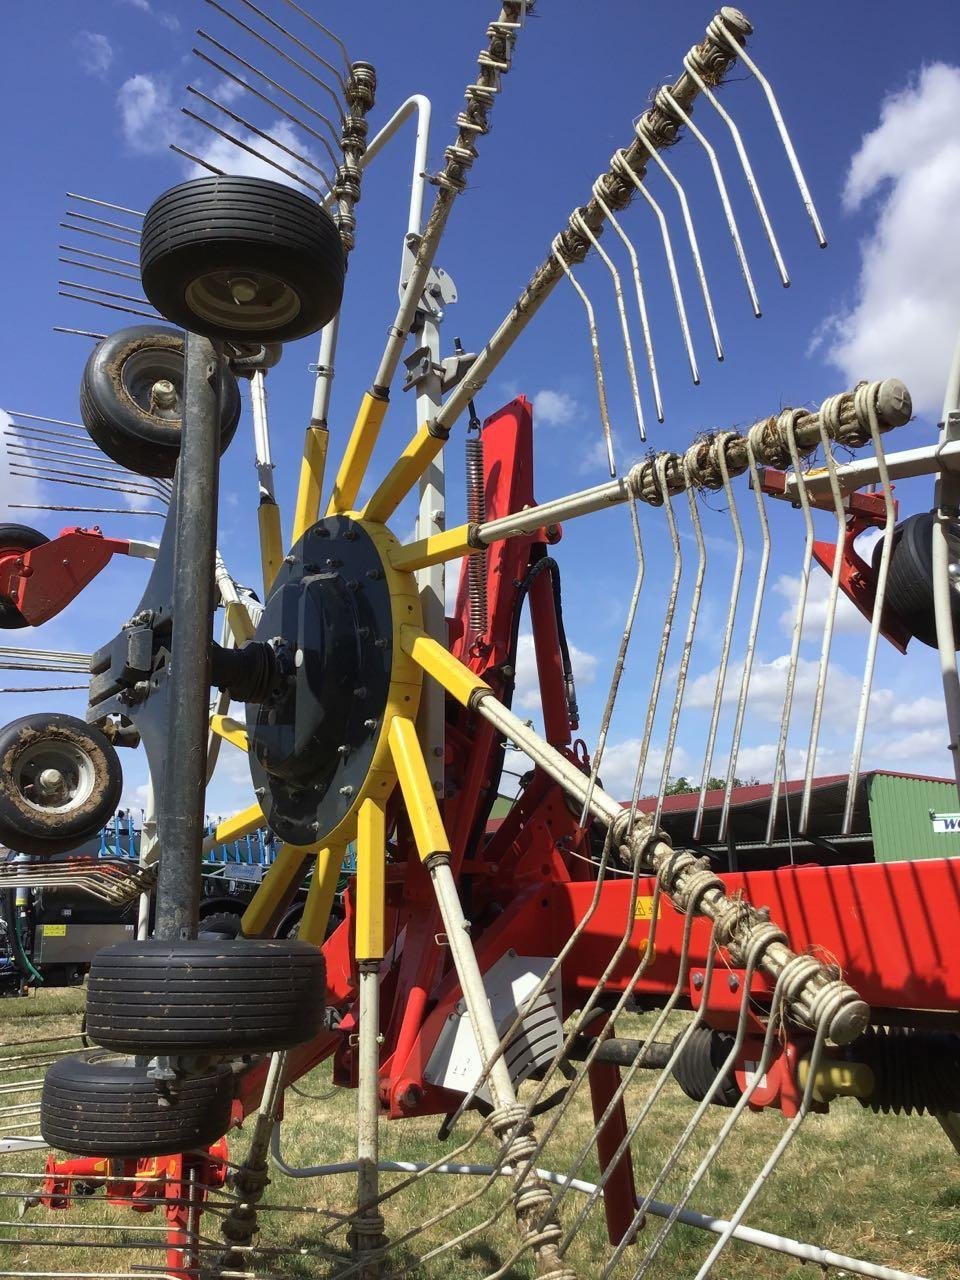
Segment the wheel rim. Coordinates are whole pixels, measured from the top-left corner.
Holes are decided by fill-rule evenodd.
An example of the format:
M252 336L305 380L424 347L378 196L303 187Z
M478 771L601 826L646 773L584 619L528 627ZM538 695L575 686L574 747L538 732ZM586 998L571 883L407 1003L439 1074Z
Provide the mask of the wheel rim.
M185 299L192 312L206 322L236 332L256 332L279 328L293 320L301 311L300 295L284 281L268 272L225 269L206 273L192 282L185 291Z
M145 413L178 427L182 416L183 356L176 351L154 348L134 352L125 359L120 370L121 385L128 398Z
M68 814L81 807L91 798L96 782L96 771L91 757L79 747L67 742L55 741L36 741L25 746L18 755L13 772L15 787L22 800L30 809L43 814Z

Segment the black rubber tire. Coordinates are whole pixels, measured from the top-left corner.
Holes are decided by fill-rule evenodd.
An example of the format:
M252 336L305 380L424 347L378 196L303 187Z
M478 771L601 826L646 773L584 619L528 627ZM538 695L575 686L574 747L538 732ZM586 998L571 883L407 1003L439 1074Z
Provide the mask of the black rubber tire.
M0 556L13 551L21 552L31 550L48 542L48 538L38 531L27 526L11 523L0 523ZM20 629L31 625L12 601L0 595L0 629Z
M144 292L154 307L168 320L198 334L235 342L277 343L298 339L318 331L338 312L342 298L346 263L339 231L331 216L309 196L281 184L254 176L208 176L178 184L157 198L146 213L141 234L140 263ZM235 304L235 319L225 302L221 317L202 313L189 295L196 282L216 271L251 277L266 274L287 286L292 313L243 311L243 304Z
M137 1065L135 1060L97 1047L70 1055L52 1064L45 1075L40 1106L40 1128L43 1138L54 1149L72 1154L117 1158L168 1155L213 1144L229 1130L233 1095L232 1073L225 1065L180 1082L175 1102L169 1106L146 1073L146 1065Z
M932 537L935 518L933 512L924 512L907 518L896 526L888 571L885 602L896 614L914 637L927 646L937 648L933 582ZM951 583L951 611L956 649L960 647L960 592ZM953 521L949 527L950 563L960 562L960 522ZM881 539L875 544L872 560L874 570L878 572L883 544Z
M186 942L127 941L99 951L90 965L87 994L87 1034L95 1043L131 1054L209 1053L226 1055L264 1053L296 1046L313 1038L323 1027L325 1004L325 972L323 954L311 945L293 940L201 939Z
M42 856L67 851L97 835L118 807L122 788L122 769L116 750L100 729L74 717L57 713L34 713L11 722L0 729L0 842L20 852ZM71 808L40 808L23 791L24 779L19 773L26 763L26 753L34 754L38 744L49 743L55 753L59 744L74 757L79 753L89 764L89 788L86 795Z
M202 918L199 924L199 938L204 939L216 937L222 939L235 939L239 937L241 926L241 916L231 912L218 912Z
M734 1037L729 1033L701 1025L693 1031L672 1069L674 1078L686 1096L696 1102L702 1102L712 1087L718 1071L729 1054ZM715 1105L733 1107L742 1094L731 1070L723 1079L712 1100Z
M172 478L179 455L182 418L179 404L165 414L150 410L148 385L161 377L172 381L181 400L183 384L184 334L180 331L156 325L126 327L98 342L88 360L80 383L80 416L91 438L109 458L139 475ZM241 413L241 398L236 378L226 361L222 362L220 445L221 455L233 439ZM149 372L154 362L156 373Z

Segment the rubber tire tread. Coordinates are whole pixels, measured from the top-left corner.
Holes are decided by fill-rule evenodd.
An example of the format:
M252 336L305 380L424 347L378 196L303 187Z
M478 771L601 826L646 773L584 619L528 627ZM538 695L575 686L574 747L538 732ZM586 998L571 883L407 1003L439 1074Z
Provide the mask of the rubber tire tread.
M223 911L214 913L202 918L199 923L199 931L201 938L206 935L215 933L227 938L234 939L240 937L241 923L241 916L235 913Z
M202 1076L182 1080L174 1105L162 1105L155 1082L146 1076L146 1067L102 1049L90 1049L67 1056L52 1064L45 1075L40 1106L40 1131L51 1147L70 1154L118 1158L174 1154L218 1141L230 1127L233 1092L232 1075L228 1067L219 1067Z
M303 193L267 179L227 175L189 180L163 193L147 211L141 236L140 263L144 292L154 307L171 322L212 338L269 343L290 341L317 332L338 312L342 298L346 266L345 254L337 225L323 207ZM230 330L193 312L185 297L188 286L201 272L229 268L268 271L293 287L300 298L300 312L282 324L259 332Z
M923 512L909 517L896 526L887 577L885 604L893 610L915 638L925 645L937 649L933 578L932 537L935 518L933 512ZM960 647L960 592L951 588L951 611L956 649ZM875 544L872 561L874 570L878 572L882 550L882 539ZM960 545L960 531L955 524L951 529L952 538Z
M701 1102L709 1093L718 1071L729 1054L733 1039L730 1033L716 1030L707 1026L700 1026L693 1031L672 1069L674 1079L687 1097L696 1102ZM712 1099L714 1105L733 1107L741 1096L741 1092L731 1071L723 1079Z
M31 550L48 542L48 538L38 531L26 526L13 523L0 523L0 549L24 551ZM21 629L30 625L28 621L12 601L0 595L0 629Z
M296 1046L313 1038L323 1028L325 1005L325 966L321 951L297 940L208 939L182 942L126 941L100 951L93 959L87 983L87 1034L95 1043L127 1053L209 1052L229 1054L264 1053Z

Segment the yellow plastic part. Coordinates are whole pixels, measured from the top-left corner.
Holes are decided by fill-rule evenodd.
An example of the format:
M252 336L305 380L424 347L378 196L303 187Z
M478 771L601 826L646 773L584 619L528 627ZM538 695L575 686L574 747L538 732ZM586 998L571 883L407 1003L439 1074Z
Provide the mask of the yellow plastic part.
M419 628L408 626L403 628L402 642L404 649L423 670L435 679L458 701L465 706L469 704L471 696L478 690L490 690L489 685L474 674L445 648Z
M298 938L319 947L325 938L344 855L344 848L339 846L334 848L324 848L319 851L298 931Z
M865 1063L832 1059L825 1059L818 1065L813 1086L813 1098L819 1102L828 1102L839 1096L848 1096L866 1099L872 1096L875 1088L875 1078L873 1070ZM810 1057L804 1057L798 1062L797 1077L801 1089L806 1089L810 1068Z
M417 570L462 557L474 551L468 540L469 526L465 524L453 529L438 533L399 548L392 557L393 568L407 572Z
M309 426L306 431L293 524L292 543L298 542L305 532L317 521L323 484L329 435L327 428L323 426Z
M248 751L249 747L246 729L242 724L228 716L220 715L213 715L210 719L210 727L211 731L241 750Z
M242 838L253 831L265 825L265 819L260 805L256 803L246 809L220 822L211 835L204 840L204 848L223 843L229 843Z
M273 499L263 500L258 509L258 521L264 595L268 595L284 557L283 541L279 506Z
M425 861L434 854L450 852L450 846L413 722L403 717L396 717L390 725L390 745L415 843L421 860Z
M269 931L279 908L294 886L299 884L306 874L308 860L316 850L316 846L300 847L286 844L281 846L274 862L269 868L242 916L241 928L244 937L258 937Z
M388 407L388 400L375 398L368 392L364 396L340 464L327 510L327 516L353 509Z
M387 521L442 449L445 443L444 439L431 435L426 424L421 426L361 512L362 519L379 522Z
M357 961L382 960L385 948L385 813L383 808L372 799L366 799L361 806L357 826L357 898L355 940L355 953Z
M225 609L227 620L238 647L252 639L255 630L246 606L241 601L231 601L226 604Z

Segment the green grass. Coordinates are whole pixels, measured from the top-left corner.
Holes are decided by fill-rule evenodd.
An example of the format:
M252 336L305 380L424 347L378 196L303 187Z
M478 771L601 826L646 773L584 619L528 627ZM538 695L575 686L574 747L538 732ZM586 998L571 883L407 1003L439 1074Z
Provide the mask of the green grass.
M829 1114L810 1117L748 1217L749 1224L938 1280L960 1280L960 1164L936 1121L930 1117L874 1116L853 1100L832 1104ZM161 1226L159 1213L136 1215L95 1198L79 1199L70 1214L31 1207L23 1221L45 1227L36 1233L13 1225L0 1226L3 1242L19 1234L25 1243L0 1243L0 1275L18 1270L67 1274L129 1272L134 1265L156 1267L163 1256L153 1251L75 1247L72 1239L98 1239L93 1229L55 1230L74 1223L109 1223L127 1228L106 1237L111 1242L144 1240L145 1228ZM283 1130L283 1155L291 1164L318 1164L351 1159L355 1146L354 1094L332 1090L325 1065L299 1084L312 1098L288 1092ZM323 1237L329 1214L349 1212L355 1192L352 1176L291 1180L273 1169L265 1201L306 1210L262 1215L260 1244L274 1248L344 1247L343 1232ZM786 1121L776 1112L744 1116L694 1201L699 1210L727 1217L782 1132ZM491 1226L414 1272L426 1280L482 1277L505 1264L516 1247L517 1233L510 1208ZM77 1029L83 993L75 990L4 1001L4 1041L56 1036ZM482 1179L428 1177L416 1181L385 1204L384 1214L391 1239L482 1189ZM670 1083L654 1107L632 1147L638 1187L646 1189L691 1114L691 1105ZM812 1280L812 1268L761 1249L735 1244L716 1266L716 1280ZM502 1179L490 1191L391 1254L392 1270L414 1263L420 1253L483 1221L502 1201L508 1184ZM437 1141L437 1118L382 1124L381 1157L427 1162L456 1147L472 1129L444 1143ZM585 1086L571 1105L539 1163L565 1170L594 1127ZM715 1238L692 1228L677 1227L651 1273L660 1278L692 1276ZM584 1280L600 1275L609 1252L602 1210L597 1204L578 1233L567 1259ZM334 1277L340 1268L317 1257L289 1253L258 1259L256 1275L287 1278ZM727 1112L711 1108L678 1172L657 1193L656 1199L672 1202ZM17 1222L18 1197L37 1184L3 1177L0 1218L9 1225ZM0 1170L24 1172L42 1169L46 1153L4 1157ZM635 1115L654 1077L644 1072L628 1097L628 1116ZM526 1256L503 1271L504 1280L528 1280L534 1273ZM480 1163L490 1160L492 1148L482 1137L461 1160ZM562 1201L561 1218L569 1225L584 1201L572 1193ZM231 1160L242 1158L248 1134L239 1132L230 1139ZM592 1181L598 1173L592 1150L578 1176ZM645 1020L632 1018L621 1029L625 1035L643 1035ZM630 1276L639 1254L630 1248L618 1275ZM640 1241L652 1239L661 1222L652 1216ZM202 1229L217 1238L215 1216L207 1214ZM58 1239L56 1247L25 1241L36 1236ZM1 1106L14 1105L19 1095L3 1093ZM12 1070L0 1076L4 1084L21 1078ZM36 1078L37 1070L26 1068L22 1078Z

